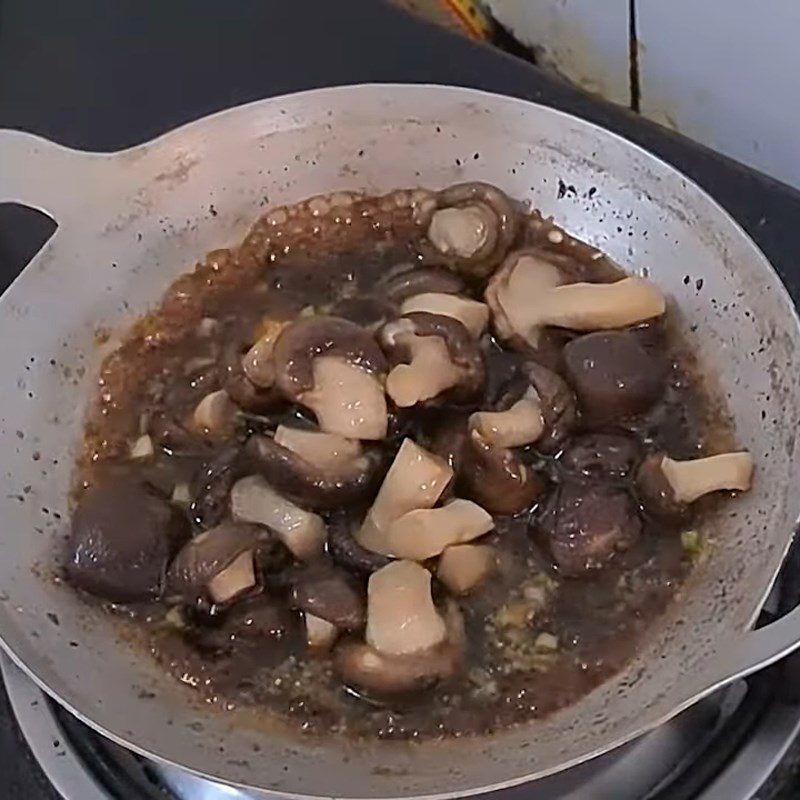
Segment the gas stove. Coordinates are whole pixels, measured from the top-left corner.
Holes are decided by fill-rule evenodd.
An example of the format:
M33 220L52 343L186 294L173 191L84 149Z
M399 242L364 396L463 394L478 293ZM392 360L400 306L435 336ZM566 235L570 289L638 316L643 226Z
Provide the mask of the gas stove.
M791 658L734 684L688 709L669 723L621 749L560 774L484 797L494 800L692 800L772 800L793 796L800 749L800 657ZM279 795L263 792L248 792L210 781L174 767L148 761L103 738L51 700L19 669L3 656L0 666L10 705L24 740L52 786L68 800L252 800L278 799ZM794 547L784 568L782 578L762 614L764 623L800 600L800 547Z

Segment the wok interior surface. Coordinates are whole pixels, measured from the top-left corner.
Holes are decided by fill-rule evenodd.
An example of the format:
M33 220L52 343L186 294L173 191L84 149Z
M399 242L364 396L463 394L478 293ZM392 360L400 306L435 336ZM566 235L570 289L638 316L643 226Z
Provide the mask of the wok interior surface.
M785 481L795 454L794 428L781 423L794 417L797 379L780 368L794 357L795 319L781 285L755 247L711 201L678 174L618 138L551 110L477 93L431 87L359 87L274 100L219 115L133 151L107 158L104 187L76 210L5 298L3 359L19 388L8 406L3 431L8 453L6 535L0 541L0 584L9 595L0 608L4 641L13 654L74 711L126 745L223 780L289 793L365 797L453 794L525 779L579 760L656 723L716 676L711 667L716 649L732 631L743 632L757 611L789 541L798 506ZM650 278L675 299L702 364L714 365L736 427L736 438L760 463L757 485L708 522L720 544L644 651L626 670L574 706L528 726L487 738L423 746L305 741L210 714L125 643L124 626L93 613L31 566L47 565L56 538L63 534L72 458L97 362L93 339L97 325L114 326L153 303L176 273L186 268L185 257L237 239L260 205L292 202L323 191L347 187L376 192L417 181L439 186L465 179L493 182L512 196L527 199L571 233L598 246L624 267L646 266ZM66 280L73 289L69 306L59 302ZM46 329L32 318L51 320Z

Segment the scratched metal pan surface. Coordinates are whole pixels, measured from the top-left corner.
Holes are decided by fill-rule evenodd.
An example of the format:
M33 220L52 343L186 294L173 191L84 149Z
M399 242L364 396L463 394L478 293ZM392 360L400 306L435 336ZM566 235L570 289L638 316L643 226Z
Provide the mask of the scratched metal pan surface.
M789 296L762 253L720 206L682 174L623 138L569 115L516 99L445 86L367 85L313 91L254 103L202 119L145 144L113 155L77 152L24 133L0 130L0 198L44 210L58 222L57 231L0 301L0 372L3 376L0 493L0 635L7 651L46 691L97 730L139 753L227 782L288 796L349 798L454 797L513 785L567 768L640 735L727 681L767 664L799 646L800 609L756 633L750 629L793 536L800 509L797 475L800 384L798 321ZM94 333L98 326L114 327L154 304L173 278L208 250L237 241L264 206L288 203L334 189L386 190L419 184L434 187L465 180L486 180L533 205L628 268L642 270L679 304L688 337L727 397L739 444L754 454L758 474L753 491L730 502L712 523L718 546L628 668L577 703L545 719L488 737L416 746L396 743L350 744L344 739L298 740L276 730L242 725L231 715L212 713L142 653L120 640L118 625L45 576L67 524L67 494L75 451L96 367ZM575 190L558 192L559 181Z

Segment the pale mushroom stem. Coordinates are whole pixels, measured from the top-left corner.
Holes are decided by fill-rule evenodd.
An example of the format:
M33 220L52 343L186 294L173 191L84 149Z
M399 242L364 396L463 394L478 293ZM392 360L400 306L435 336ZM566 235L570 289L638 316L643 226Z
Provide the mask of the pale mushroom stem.
M471 429L476 431L490 444L506 448L522 446L536 441L545 429L540 398L534 389L529 389L522 398L512 405L508 410L501 412L480 411L472 414L469 421Z
M401 364L393 368L387 377L386 384L386 392L399 407L410 407L419 402L435 397L444 391L458 384L462 373L452 363L445 343L440 337L430 336L428 337L416 337L412 348L413 358L411 364Z
M299 400L316 414L320 430L352 439L379 440L385 438L388 421L386 403L383 388L376 376L338 357L322 356L313 359L314 388L301 396Z
M214 603L224 603L255 585L255 577L252 551L245 551L238 556L224 569L212 578L208 584L208 590Z
M595 330L620 328L663 315L666 307L664 295L651 283L639 277L628 277L613 283L575 283L558 286L549 291L538 321L538 325L554 325L574 330Z
M414 509L433 507L452 478L454 472L444 460L423 449L410 439L405 438L360 529L356 534L356 538L363 547L378 553L390 554L387 538L387 528L392 521Z
M469 205L467 206L444 208L438 210L433 214L428 231L428 237L437 250L445 254L454 253L463 258L467 258L475 254L487 241L490 227L493 223L486 208L479 205Z
M715 491L728 490L748 491L752 485L753 463L751 455L747 451L729 453L688 461L677 461L665 456L661 463L662 472L670 485L678 502L690 504L702 496Z

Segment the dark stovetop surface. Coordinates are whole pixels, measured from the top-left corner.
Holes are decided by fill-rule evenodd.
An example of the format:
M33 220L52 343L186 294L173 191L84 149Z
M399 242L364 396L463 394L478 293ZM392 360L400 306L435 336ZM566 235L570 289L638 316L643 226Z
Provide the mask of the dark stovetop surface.
M800 297L800 268L795 261L800 248L800 193L619 108L584 93L522 61L431 26L377 0L263 2L258 0L171 0L167 3L143 3L138 0L70 0L0 0L0 126L26 129L78 148L111 150L141 142L175 126L217 110L267 96L325 85L378 81L451 83L514 95L566 110L616 131L672 163L708 191L740 222L777 268L795 298ZM0 692L0 797L48 798L53 796L22 748L4 697ZM5 288L53 228L35 215L0 206L0 289Z

